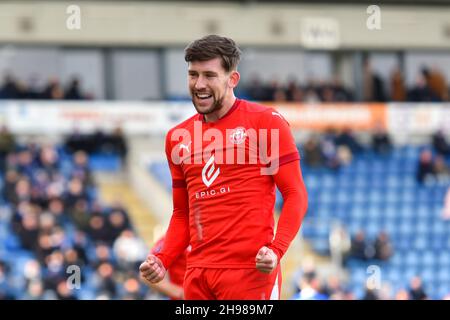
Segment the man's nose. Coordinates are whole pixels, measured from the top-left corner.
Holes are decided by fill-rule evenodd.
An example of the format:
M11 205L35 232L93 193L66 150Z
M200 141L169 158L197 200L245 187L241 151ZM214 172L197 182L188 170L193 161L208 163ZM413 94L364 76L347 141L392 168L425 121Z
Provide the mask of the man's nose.
M200 90L206 88L206 82L204 78L205 77L199 76L197 79L196 83L195 84L195 88L196 90Z

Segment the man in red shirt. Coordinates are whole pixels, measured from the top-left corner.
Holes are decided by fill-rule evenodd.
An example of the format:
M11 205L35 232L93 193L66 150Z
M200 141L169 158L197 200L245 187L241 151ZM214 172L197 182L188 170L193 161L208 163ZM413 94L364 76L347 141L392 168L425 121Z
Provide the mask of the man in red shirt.
M198 113L169 131L166 137L166 153L173 181L173 212L162 251L157 254L150 254L140 267L141 276L153 283L161 281L175 259L191 244L192 249L187 258L187 268L184 284L185 299L279 299L281 287L280 261L299 229L307 208L307 194L301 174L298 151L288 124L280 114L271 108L236 98L233 90L238 84L240 77L237 68L241 53L234 41L228 38L211 35L192 42L185 50L185 59L188 63L188 81L193 103ZM282 194L284 203L277 227L277 231L274 236L274 206L276 185Z

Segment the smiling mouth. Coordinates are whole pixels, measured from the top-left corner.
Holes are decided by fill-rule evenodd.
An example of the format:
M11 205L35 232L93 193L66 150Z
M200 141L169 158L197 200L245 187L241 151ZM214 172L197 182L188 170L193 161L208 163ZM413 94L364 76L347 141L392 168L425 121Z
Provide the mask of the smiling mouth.
M196 93L195 95L198 99L203 100L204 100L208 99L212 97L212 94L200 93Z

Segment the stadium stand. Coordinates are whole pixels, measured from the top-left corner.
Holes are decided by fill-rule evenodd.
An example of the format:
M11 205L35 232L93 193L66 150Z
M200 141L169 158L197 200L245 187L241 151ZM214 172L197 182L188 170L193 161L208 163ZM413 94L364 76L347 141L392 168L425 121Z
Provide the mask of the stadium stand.
M89 159L87 154L82 151L76 151L73 155L62 146L29 144L18 145L6 155L6 171L1 180L0 241L1 273L0 290L0 298L22 299L141 299L150 293L138 279L137 266L146 255L147 248L141 239L135 236L135 231L126 209L120 206L107 206L99 202L92 168L103 168L108 171L120 169L120 154L96 154ZM70 290L66 283L71 264L82 268L79 290Z

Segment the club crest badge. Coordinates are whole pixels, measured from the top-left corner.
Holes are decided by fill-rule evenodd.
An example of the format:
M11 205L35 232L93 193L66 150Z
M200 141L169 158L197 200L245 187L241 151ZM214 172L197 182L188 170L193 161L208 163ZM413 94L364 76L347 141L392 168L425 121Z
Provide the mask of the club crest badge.
M237 127L239 128L234 129L230 135L229 137L231 142L234 144L242 144L245 140L247 136L246 129L242 127Z

